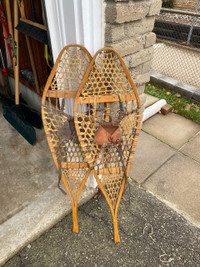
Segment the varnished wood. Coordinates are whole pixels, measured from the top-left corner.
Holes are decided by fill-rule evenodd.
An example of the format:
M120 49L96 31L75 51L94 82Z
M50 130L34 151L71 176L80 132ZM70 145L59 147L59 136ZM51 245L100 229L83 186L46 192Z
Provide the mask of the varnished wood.
M122 95L121 93L121 95L103 95L91 96L79 98L77 101L78 104L91 104L95 102L98 103L106 103L115 102L119 102L119 96L120 96L122 102L123 101L128 101L135 100L135 96L130 94Z
M139 132L141 120L141 113L140 111L141 105L138 93L135 85L120 55L112 48L102 48L94 56L86 73L77 93L74 106L75 118L75 124L80 143L85 154L87 160L95 178L109 205L113 217L114 235L114 242L120 242L120 239L118 229L117 214L121 197L124 190L126 180L125 173L127 176L135 149L137 141L137 136ZM110 146L103 152L102 147L94 144L94 133L97 131L99 123L97 119L105 117L105 123L108 123L110 115L112 117L111 103L118 102L118 103L127 103L132 100L132 107L134 107L133 102L136 103L136 109L126 113L125 117L118 123L124 139L122 144L126 150L121 153L126 153L126 168L124 173L124 167L121 166L118 153L112 145ZM87 115L81 111L84 104L92 104L93 110ZM100 116L101 111L96 106L100 103L105 103L107 111ZM130 142L127 149L125 144L129 142L129 135L134 140ZM116 167L108 168L109 165L114 165ZM135 129L130 128L132 124ZM135 130L135 135L133 130Z
M56 98L74 98L76 97L77 91L73 91L57 90L49 90L47 93L47 97Z
M30 40L28 36L26 34L25 36L26 42L29 56L32 69L34 77L36 90L37 94L39 94L40 96L41 91L40 93L40 88L39 84L37 71L36 68L35 60L33 55L33 51L32 49ZM24 1L22 0L18 0L18 4L20 12L21 18L19 19L23 21L25 20L26 22L26 17L24 5Z
M73 60L73 49L79 51L81 56L86 59L85 63L89 64L91 60L91 56L87 50L80 45L68 45L62 49L58 57L45 86L42 98L42 116L44 127L51 153L58 171L61 171L61 178L71 200L72 205L73 227L73 232L78 233L79 230L77 212L78 200L87 180L91 170L90 169L88 163L84 159L84 154L80 145L75 143L71 140L63 140L58 136L58 131L67 124L71 117L62 110L61 111L60 98L75 98L77 92L71 90L71 86L73 86L73 81L76 86L80 79L77 79L76 70L82 67L82 73L84 74L84 70L85 66L81 66L78 58L76 58L76 53ZM62 81L58 79L60 74L65 75L66 85L65 87L62 86L62 91L57 88ZM67 65L65 74L60 72L64 69L59 66L70 64L71 60L77 62L71 70ZM71 77L73 77L71 83L69 82ZM51 90L53 86L55 90ZM84 63L84 59L82 63Z
M20 92L19 87L19 51L18 46L19 34L17 29L16 31L16 26L18 25L19 17L18 5L17 0L14 0L14 45L13 43L14 49L14 58L13 62L14 64L14 68L15 86L15 104L18 105L19 105L19 96Z
M20 17L20 21L21 21L28 24L32 26L34 26L41 29L46 31L47 29L45 25L40 24L36 22L34 22L28 19L22 17L21 19Z
M72 45L64 48L61 52L47 81L42 98L42 113L44 126L51 152L58 170L61 166L62 174L62 180L69 195L72 203L73 232L79 232L78 226L77 209L79 196L86 182L91 170L98 184L106 199L110 208L113 220L114 232L114 242L120 242L118 227L117 215L120 201L125 187L126 179L134 153L141 125L141 104L137 90L127 69L119 54L113 48L108 48L100 49L92 59L87 50L80 46ZM99 126L99 115L108 124L112 115L111 103L125 104L123 116L118 123L123 139L123 156L126 164L125 170L119 158L119 151L112 146L106 150L94 143L94 135ZM57 129L62 128L71 117L59 109L62 105L61 99L75 98L74 110L75 114L74 118L76 130L79 140L79 144L76 144L69 140L60 140L57 136ZM82 80L77 91L73 89L78 87L72 77L77 77L76 71L72 64L72 69L67 67L66 73L59 73L70 60L70 56L67 60L67 51L73 47L78 47L84 51L87 56L90 63L84 75L78 80ZM58 161L59 157L59 148L66 152L60 166ZM130 102L133 103L129 112L126 105ZM104 108L100 109L98 105L101 105L105 102ZM76 187L76 194L73 193L72 186ZM87 113L83 107L86 104L88 108ZM81 161L77 162L78 156L82 157ZM86 157L87 161L83 160L83 155ZM80 176L81 182L77 185ZM54 105L51 104L54 99Z
M88 167L88 163L86 162L79 162L81 163L73 162L69 162L65 163L67 162L62 162L62 167L65 168L83 168Z
M97 103L106 103L115 102L119 102L119 96L117 95L111 95L101 96L96 95L98 96L91 96L80 98L77 103L86 104L90 104L94 103L94 99ZM55 98L76 98L77 91L73 91L55 90L49 90L47 94L48 97ZM133 95L129 94L125 95L120 95L121 100L124 101L130 101L135 99L135 96L132 94Z

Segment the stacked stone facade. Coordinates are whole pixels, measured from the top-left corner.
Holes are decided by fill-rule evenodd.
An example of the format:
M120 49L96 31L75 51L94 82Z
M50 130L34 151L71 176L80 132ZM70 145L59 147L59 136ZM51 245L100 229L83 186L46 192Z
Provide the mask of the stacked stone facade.
M150 73L153 54L153 46L156 40L156 36L152 31L154 26L155 16L160 12L162 1L160 0L105 0L106 4L105 11L105 46L112 46L118 51L123 58L130 72L139 92L142 104L145 102L144 91L145 83L150 80Z

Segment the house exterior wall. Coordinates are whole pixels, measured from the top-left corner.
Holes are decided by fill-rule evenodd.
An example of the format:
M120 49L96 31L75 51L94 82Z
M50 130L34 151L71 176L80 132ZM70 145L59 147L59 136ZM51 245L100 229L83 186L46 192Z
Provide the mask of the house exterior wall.
M110 46L114 48L119 52L126 64L135 83L139 93L143 105L146 99L144 94L145 83L150 80L150 73L153 54L153 46L156 40L156 36L152 31L154 26L155 16L160 12L162 1L160 0L105 0L105 46Z
M104 25L103 21L104 15L103 16L104 10L103 0L61 0L57 1L53 0L45 0L46 13L47 15L48 28L51 41L52 50L54 61L56 61L56 59L63 47L70 44L80 44L86 47L89 52L94 56L95 52L103 46L103 29Z

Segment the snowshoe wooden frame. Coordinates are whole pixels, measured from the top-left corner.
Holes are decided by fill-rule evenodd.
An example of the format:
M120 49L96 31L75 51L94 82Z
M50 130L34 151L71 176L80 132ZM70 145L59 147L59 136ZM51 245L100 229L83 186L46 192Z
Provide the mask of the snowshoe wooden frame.
M42 98L42 116L44 127L48 142L57 170L60 172L61 178L72 202L73 228L73 232L78 232L77 206L79 197L87 179L90 173L90 169L86 160L80 144L76 144L73 140L65 139L60 138L59 133L60 130L67 125L72 117L64 112L65 101L70 98L75 98L78 89L86 71L92 58L88 51L82 45L68 45L62 49L58 57L45 86Z
M74 110L74 117L77 134L84 153L95 178L109 205L113 217L114 233L114 242L120 242L118 227L117 214L119 205L124 189L128 173L135 149L140 128L141 120L141 106L139 96L135 85L120 55L112 48L103 48L98 51L93 58L81 83L75 99ZM102 124L109 124L111 121L120 127L121 135L123 140L121 145L123 161L125 168L120 160L119 150L117 149L115 144L111 144L103 146L97 145L94 141L95 135ZM120 109L123 109L124 116L119 120ZM85 104L89 108L86 115L84 109ZM114 112L116 104L118 107L118 112Z

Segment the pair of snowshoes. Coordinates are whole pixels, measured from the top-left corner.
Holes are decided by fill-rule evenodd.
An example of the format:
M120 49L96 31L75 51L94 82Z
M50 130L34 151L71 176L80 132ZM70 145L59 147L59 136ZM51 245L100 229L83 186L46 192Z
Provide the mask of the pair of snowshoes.
M53 68L48 80L43 94L42 103L42 115L44 127L51 152L60 176L71 199L72 204L73 222L73 231L78 232L77 206L79 197L84 186L91 172L92 173L100 189L106 198L112 214L114 227L114 242L120 242L118 230L117 214L119 205L125 187L130 166L134 153L140 128L141 120L140 102L139 95L127 68L119 54L112 48L104 48L97 51L93 58L85 48L79 45L67 45L61 52Z

